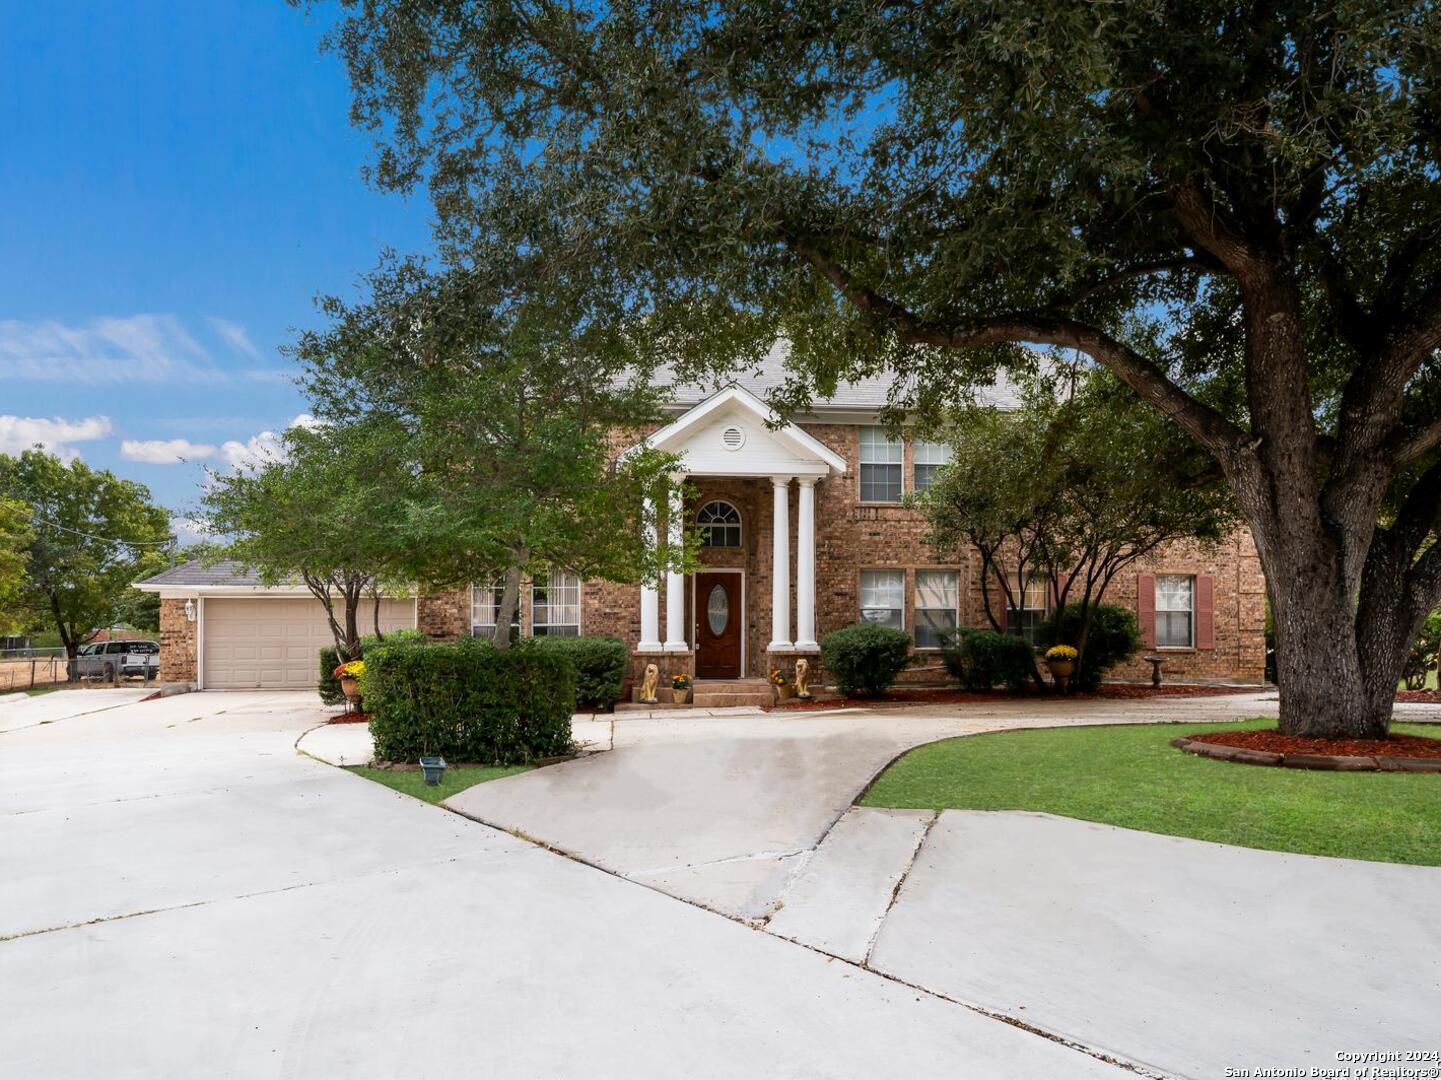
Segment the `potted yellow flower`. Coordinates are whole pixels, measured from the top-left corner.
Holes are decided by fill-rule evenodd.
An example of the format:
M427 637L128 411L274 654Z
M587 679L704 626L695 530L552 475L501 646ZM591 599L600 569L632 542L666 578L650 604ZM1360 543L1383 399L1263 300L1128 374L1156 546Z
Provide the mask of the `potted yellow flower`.
M793 695L793 689L784 672L779 669L772 669L769 675L769 681L773 688L777 701L788 701Z
M359 678L364 670L364 660L353 660L338 665L333 671L333 675L339 680L341 689L347 701L347 707L353 711L359 711L361 700L359 690Z
M688 704L691 699L692 685L690 675L683 673L679 673L672 676L672 683L673 701L677 704Z
M1055 645L1048 649L1044 655L1045 660L1051 673L1059 685L1064 688L1065 682L1074 674L1076 662L1079 654L1077 649L1068 645Z

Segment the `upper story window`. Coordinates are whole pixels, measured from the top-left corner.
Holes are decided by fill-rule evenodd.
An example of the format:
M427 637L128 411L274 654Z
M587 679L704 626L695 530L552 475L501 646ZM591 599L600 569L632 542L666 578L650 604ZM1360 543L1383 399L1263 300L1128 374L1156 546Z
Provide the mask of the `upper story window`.
M1194 646L1194 616L1195 578L1187 575L1157 575L1155 585L1156 646L1163 648L1190 648Z
M920 492L928 489L941 469L951 463L953 455L952 447L946 443L921 440L913 443L914 461L914 490Z
M581 583L578 576L564 571L552 570L543 581L532 581L532 632L534 636L580 636L580 603Z
M915 642L917 647L926 649L939 648L955 636L959 621L959 572L952 570L917 570L915 582Z
M701 547L713 548L742 548L742 530L740 513L732 504L724 501L711 501L700 508L696 519Z
M1049 605L1049 582L1043 574L1029 574L1023 589L1017 580L1011 582L1013 596L1019 599L1020 607L1011 609L1008 614L1008 632L1022 637L1035 645L1038 629L1045 620Z
M899 503L903 495L903 445L901 441L890 437L883 427L863 425L860 429L860 500L864 502Z
M905 573L901 570L877 570L873 571L862 571L860 577L860 615L862 621L904 629L904 601Z

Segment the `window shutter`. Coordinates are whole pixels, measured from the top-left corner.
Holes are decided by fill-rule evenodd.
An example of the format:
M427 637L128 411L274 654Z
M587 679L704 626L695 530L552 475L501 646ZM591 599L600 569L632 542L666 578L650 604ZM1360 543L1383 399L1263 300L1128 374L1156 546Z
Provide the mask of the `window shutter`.
M1214 616L1214 604L1215 576L1208 574L1198 574L1196 578L1195 603L1196 645L1198 649L1215 649Z
M1144 646L1149 649L1156 648L1155 574L1138 574L1137 595L1137 612Z

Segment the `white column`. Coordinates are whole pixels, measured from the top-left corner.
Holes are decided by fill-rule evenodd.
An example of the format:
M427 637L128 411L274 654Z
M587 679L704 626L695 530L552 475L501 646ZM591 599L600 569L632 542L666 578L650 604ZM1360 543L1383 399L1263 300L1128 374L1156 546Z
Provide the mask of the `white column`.
M663 648L667 651L685 651L687 647L684 626L684 575L673 569L667 571L666 596L666 637ZM681 548L683 540L683 516L682 493L679 477L673 481L669 492L667 532L667 545L672 555Z
M659 637L659 624L658 591L653 585L643 584L641 588L641 635L636 652L661 652L662 646ZM653 551L657 542L653 501L648 498L644 500L643 512L645 519L645 535L647 543Z
M768 647L771 651L791 649L789 603L790 597L788 496L791 477L787 476L773 476L773 568L772 639Z
M795 645L797 649L819 649L815 634L815 490L816 477L798 477L798 534L796 560L797 566L796 597L797 601Z

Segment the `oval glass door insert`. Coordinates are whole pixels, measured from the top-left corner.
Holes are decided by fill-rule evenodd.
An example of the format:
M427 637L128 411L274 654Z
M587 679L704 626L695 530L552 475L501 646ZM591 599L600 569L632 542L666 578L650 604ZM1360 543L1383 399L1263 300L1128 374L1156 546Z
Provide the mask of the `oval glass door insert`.
M724 586L716 583L710 592L707 601L707 619L711 633L715 636L720 636L724 631L728 623L729 611L728 593Z

